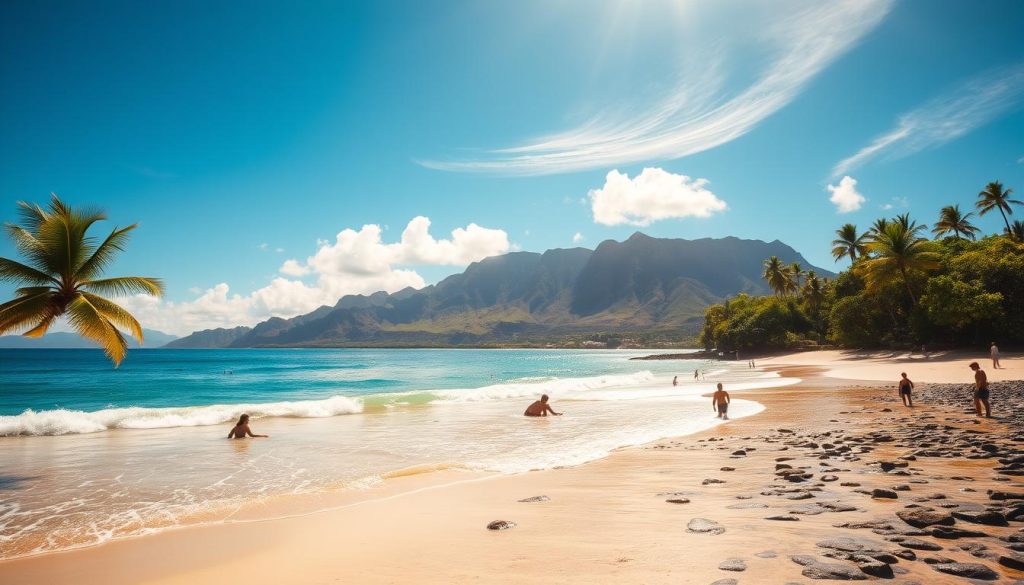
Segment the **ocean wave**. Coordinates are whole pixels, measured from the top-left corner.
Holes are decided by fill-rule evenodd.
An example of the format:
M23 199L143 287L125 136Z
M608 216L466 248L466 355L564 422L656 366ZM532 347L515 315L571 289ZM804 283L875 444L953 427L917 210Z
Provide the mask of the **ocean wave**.
M27 410L21 414L12 416L0 416L0 436L29 435L60 435L94 433L114 429L146 429L218 425L237 419L241 413L247 413L255 419L266 417L318 418L363 412L363 404L359 401L341 396L334 396L323 400L291 401L268 403L215 405L187 407L151 408L136 407L107 409L91 412L62 409L39 411Z
M565 400L575 396L586 400L586 392L605 388L642 386L652 383L656 378L652 372L646 370L630 374L622 374L575 378L520 379L516 381L469 389L437 390L432 392L440 401L467 402L533 397L543 393Z

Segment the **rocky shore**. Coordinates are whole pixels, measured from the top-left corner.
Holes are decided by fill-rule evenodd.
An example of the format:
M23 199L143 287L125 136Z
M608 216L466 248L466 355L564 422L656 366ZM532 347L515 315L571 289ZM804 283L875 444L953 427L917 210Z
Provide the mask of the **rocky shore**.
M749 556L722 555L720 571L743 574L754 560L781 555L769 546L775 525L797 525L813 517L834 517L830 537L804 541L805 552L787 555L803 577L813 580L896 580L903 585L941 583L1024 582L1024 381L992 383L993 420L974 415L971 385L945 384L920 385L915 393L916 408L905 408L892 390L876 390L863 408L840 412L824 430L776 428L760 435L713 437L693 443L677 441L655 445L651 449L716 450L730 463L721 467L721 475L702 479L701 487L728 485L732 471L756 465L759 482L751 484L748 477L728 508L762 511L763 540L754 539ZM711 518L691 519L686 530L711 537L726 533L730 527ZM685 490L661 495L671 507L685 506L705 494ZM713 585L734 585L743 581L742 576L718 579ZM962 473L943 471L964 462ZM751 583L768 582L752 575Z

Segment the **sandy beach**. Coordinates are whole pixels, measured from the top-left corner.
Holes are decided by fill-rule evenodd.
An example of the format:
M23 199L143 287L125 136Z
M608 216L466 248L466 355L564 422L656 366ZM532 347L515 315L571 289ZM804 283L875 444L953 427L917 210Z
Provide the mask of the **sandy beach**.
M1007 356L1000 371L983 362L993 382L994 419L980 419L971 414L969 388L958 386L972 379L963 354L934 355L927 361L904 357L819 351L758 360L758 366L804 380L799 385L737 393L766 405L766 411L696 434L618 451L605 459L579 466L505 476L446 471L393 478L363 493L324 498L321 511L288 516L295 509L249 511L225 523L170 531L62 553L48 554L0 563L0 583L219 583L227 579L249 583L785 583L825 578L861 579L894 578L900 583L968 583L970 578L1011 583L1024 579L1023 388L1004 381L1024 379L1024 358ZM901 370L919 383L913 410L902 407L893 386ZM490 532L485 526L498 519L516 523L512 529Z

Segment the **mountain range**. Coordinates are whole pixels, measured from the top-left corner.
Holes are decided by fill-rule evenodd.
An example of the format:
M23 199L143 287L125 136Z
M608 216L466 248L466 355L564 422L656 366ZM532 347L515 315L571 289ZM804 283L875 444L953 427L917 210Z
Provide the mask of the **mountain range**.
M51 332L39 338L33 338L17 335L10 335L0 336L0 349L85 348L98 348L97 344L75 333L67 332ZM156 330L143 329L144 343L143 348L159 348L179 338ZM133 338L127 337L129 348L136 348L140 345Z
M335 306L323 306L308 314L289 319L273 318L253 326L199 331L169 343L166 347L191 348L314 346L380 346L467 345L545 341L571 335L602 332L619 334L670 332L693 335L700 327L705 307L739 293L766 294L770 291L761 275L765 258L773 255L825 277L834 276L830 271L812 266L796 251L780 241L743 240L734 237L694 240L653 238L638 232L623 242L606 240L595 248L552 249L543 253L515 252L484 259L468 266L465 271L423 288L342 297Z

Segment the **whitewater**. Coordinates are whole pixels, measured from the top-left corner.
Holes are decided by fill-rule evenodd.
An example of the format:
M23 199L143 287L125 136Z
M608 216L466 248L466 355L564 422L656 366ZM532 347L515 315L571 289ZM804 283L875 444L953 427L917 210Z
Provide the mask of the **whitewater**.
M134 352L119 371L108 367L99 353L86 350L0 350L0 463L4 470L5 499L0 500L0 559L98 544L109 540L198 523L223 521L251 502L370 488L392 476L443 469L452 472L517 473L583 463L607 456L615 449L695 432L719 424L705 395L719 381L735 396L729 415L736 419L760 412L761 404L742 399L742 390L789 384L796 381L746 368L744 363L691 360L635 361L628 358L651 353L638 351L493 350L155 350ZM526 419L522 409L544 392L550 395L554 407L567 415L546 420ZM270 439L229 441L223 437L242 412L251 414L253 431L272 435Z

